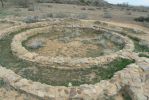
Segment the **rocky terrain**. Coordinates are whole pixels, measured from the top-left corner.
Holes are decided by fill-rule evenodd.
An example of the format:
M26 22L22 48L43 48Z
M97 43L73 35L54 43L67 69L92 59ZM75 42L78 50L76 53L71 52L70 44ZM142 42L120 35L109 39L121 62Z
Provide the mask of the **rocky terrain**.
M30 80L28 80L16 74L11 70L1 67L1 72L0 76L3 81L6 85L6 87L12 87L16 91L12 90L12 95L15 94L20 96L17 98L26 98L23 96L29 94L29 98L38 99L54 99L59 100L63 98L64 100L69 98L74 99L78 98L79 99L96 99L94 100L102 99L106 99L111 98L116 99L120 98L124 99L124 95L128 92L128 96L134 100L147 100L148 98L148 63L149 63L148 58L140 57L138 56L139 54L132 51L135 49L135 45L134 45L132 40L128 39L128 37L124 36L119 32L125 30L126 26L120 26L120 29L118 25L113 31L117 31L118 33L113 32L109 33L101 33L105 36L115 42L121 43L120 42L121 39L123 41L125 45L122 50L110 55L93 58L67 58L48 58L41 57L42 59L38 60L40 57L38 59L38 54L30 52L23 47L21 42L29 38L30 36L35 35L38 33L42 33L42 31L46 32L46 30L49 31L49 30L52 25L52 23L59 23L59 21L60 20L56 20L52 22L52 20L49 22L51 23L41 22L34 24L27 24L14 22L16 26L11 27L9 30L5 29L1 34L1 39L2 39L15 32L19 32L19 34L14 36L12 40L11 47L12 53L20 59L28 60L32 62L41 63L43 66L48 64L55 64L59 63L61 67L55 67L57 68L70 70L71 69L75 69L78 67L70 67L75 65L79 67L77 68L88 68L87 65L92 65L105 64L113 61L114 59L119 58L124 58L131 59L135 60L135 63L129 65L124 69L115 73L114 75L111 79L107 80L100 81L100 82L93 85L89 85L85 84L78 87L73 87L71 83L68 84L69 87L61 86L52 86L44 84L38 82L34 82ZM96 30L110 30L112 31L111 27L113 27L112 23L109 23L108 27L103 26L105 25L99 24L100 25L93 24L97 21L90 21L80 20L82 24L82 25L78 27L84 26L82 27L88 27L92 28ZM23 32L25 33L21 33L18 31L23 29L28 29L30 30ZM2 89L2 94L5 90L6 96L8 91L4 89ZM148 46L148 41L147 44L143 44L143 45ZM59 24L58 26L54 26L56 27L60 27ZM65 67L62 67L64 63ZM24 94L17 93L19 92L23 93ZM100 22L103 23L107 23L105 22ZM36 28L36 27L40 27L41 28ZM34 28L35 29L30 29L30 28ZM54 60L49 60L49 59L53 59ZM68 68L66 65L68 65L69 64ZM60 21L60 22L64 21L62 20ZM62 25L61 27L64 25L61 23ZM19 25L18 27L17 25L18 23ZM64 27L68 27L70 26L66 26ZM43 61L45 60L47 59L47 61ZM9 96L7 97L5 98L9 98ZM133 36L132 34L131 39ZM85 23L87 22L88 24ZM78 61L80 62L75 62ZM53 66L48 66L51 67Z
M132 12L132 14L124 13L128 8L122 7L111 5L102 0L52 0L37 0L38 3L35 3L37 9L31 10L30 12L30 6L26 6L29 8L18 8L13 11L14 5L0 11L0 100L148 100L149 98L149 39L149 30L147 24L149 22L136 22L134 18L138 17L142 14L146 15L148 11L144 8L140 11L141 7L133 7L126 11ZM113 16L108 14L112 10ZM19 15L15 16L17 11ZM10 1L6 1L3 3L7 3ZM133 10L137 8L137 12ZM54 4L56 3L63 3L61 4ZM3 11L7 12L8 14L4 13ZM38 4L40 8L38 9ZM18 5L18 3L14 6ZM71 5L76 4L78 5Z

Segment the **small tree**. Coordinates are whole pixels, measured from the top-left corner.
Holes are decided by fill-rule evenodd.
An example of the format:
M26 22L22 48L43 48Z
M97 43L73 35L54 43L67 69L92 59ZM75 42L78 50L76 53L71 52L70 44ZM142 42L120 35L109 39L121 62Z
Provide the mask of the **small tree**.
M25 8L29 7L29 2L30 4L29 0L19 0L17 1L19 5Z
M79 3L85 4L85 0L78 0L81 2Z
M30 4L32 0L10 0L8 1L15 5L21 7L25 8L29 7Z
M4 7L4 1L2 0L0 0L2 7L3 9Z

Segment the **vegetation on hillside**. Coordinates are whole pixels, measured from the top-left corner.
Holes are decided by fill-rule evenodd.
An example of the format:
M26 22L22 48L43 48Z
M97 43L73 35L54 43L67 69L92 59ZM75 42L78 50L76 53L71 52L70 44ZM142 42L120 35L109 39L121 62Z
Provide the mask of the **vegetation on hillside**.
M140 16L140 17L134 19L135 21L140 22L149 22L149 16L147 17Z
M35 3L54 3L67 4L71 4L84 5L88 5L97 6L110 5L108 3L103 0L0 0L2 7L4 7L5 3L11 3L17 6L23 7L26 8L33 5Z

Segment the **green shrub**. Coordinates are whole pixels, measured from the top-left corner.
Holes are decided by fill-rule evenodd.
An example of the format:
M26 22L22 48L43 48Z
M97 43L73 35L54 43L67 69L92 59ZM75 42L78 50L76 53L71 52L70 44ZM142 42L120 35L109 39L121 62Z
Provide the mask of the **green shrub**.
M68 18L70 16L66 13L60 12L58 13L54 13L53 16L55 18Z
M139 57L144 57L149 58L149 55L148 55L141 53L140 52Z
M90 10L94 11L96 9L94 8L88 8L88 10Z
M112 18L112 13L108 12L106 12L103 14L103 18Z
M86 10L86 8L84 7L82 8L80 9L82 10Z
M0 88L4 86L5 82L1 79L0 80Z
M31 5L31 0L11 0L12 3L18 6L25 8L29 7L30 3Z
M78 0L81 2L79 3L85 4L85 0Z
M45 16L53 18L53 13L49 13Z
M34 11L35 10L34 6L29 6L28 9L28 11Z
M135 21L140 22L149 22L149 16L147 17L140 16L140 17L134 19Z
M39 21L39 17L37 16L27 16L23 21L26 23L34 23Z
M85 13L81 13L77 15L76 14L75 18L80 19L87 19L88 17L89 16Z
M10 14L12 13L5 10L1 10L0 8L0 18L4 18L9 15L12 15Z

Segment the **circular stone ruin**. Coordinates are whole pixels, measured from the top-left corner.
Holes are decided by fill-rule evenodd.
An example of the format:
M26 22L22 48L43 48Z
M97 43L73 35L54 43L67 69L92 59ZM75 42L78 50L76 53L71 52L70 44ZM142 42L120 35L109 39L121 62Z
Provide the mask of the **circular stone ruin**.
M134 57L138 57L132 52L135 48L133 41L129 37L125 36L118 31L113 31L108 28L104 22L98 25L94 23L97 21L74 20L72 21L66 20L53 19L49 21L38 22L31 24L26 24L22 23L14 26L2 32L0 37L1 41L0 46L2 47L0 51L0 62L3 67L0 67L1 72L0 77L4 80L11 86L17 90L22 91L33 96L40 97L38 98L47 100L52 99L60 100L75 99L81 99L85 100L87 99L92 100L111 98L117 98L121 93L126 84L121 75L124 73L130 73L126 71L131 69L131 71L136 70L140 70L138 65L134 64L130 65L128 64L134 63ZM124 67L128 66L128 68Z
M114 32L109 32L105 30L97 30L91 27L86 26L84 27L70 27L71 25L66 26L62 25L56 26L57 30L54 30L52 25L50 26L41 28L37 28L26 31L14 36L14 37L11 44L12 53L18 57L18 58L33 62L35 62L44 65L50 65L49 67L64 69L69 69L86 68L90 68L92 64L93 65L106 64L110 62L119 57L120 52L123 52L132 51L134 47L133 46L133 42L126 37L123 36ZM23 42L28 40L27 39L36 35L45 35L46 38L47 37L52 38L47 40L47 44L48 47L45 47L46 50L40 51L45 53L44 56L37 53L28 51L24 46L22 46ZM68 56L60 56L62 55L54 56L45 56L49 54L45 51L49 48L54 50L49 53L53 53L53 55L56 55L61 53L66 55ZM35 41L37 44L34 43L32 44L33 46L31 47L37 48L36 44L37 45L38 43L40 47L43 41L41 40L37 41L37 40L32 40L33 42ZM99 56L103 54L102 53L99 49L102 48L106 53L106 49L112 50L108 52L107 51L107 55ZM114 46L116 45L120 45L116 47L120 49L115 52L113 52L112 48L113 44ZM88 52L89 53L85 55L90 55L89 57L79 57L84 54L82 53L86 53ZM71 53L77 56L74 57L70 57ZM51 35L50 37L50 32L54 32L56 33L51 33L52 37ZM91 57L91 55L94 55L96 57ZM73 30L77 30L78 31L73 31ZM47 38L43 39L44 40L46 40L46 39ZM57 65L53 64L58 64L58 67ZM57 45L58 47L55 46Z

